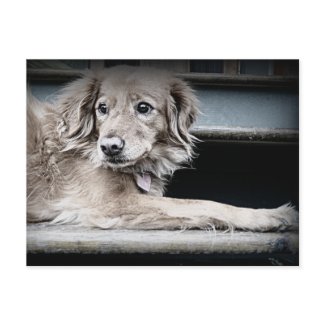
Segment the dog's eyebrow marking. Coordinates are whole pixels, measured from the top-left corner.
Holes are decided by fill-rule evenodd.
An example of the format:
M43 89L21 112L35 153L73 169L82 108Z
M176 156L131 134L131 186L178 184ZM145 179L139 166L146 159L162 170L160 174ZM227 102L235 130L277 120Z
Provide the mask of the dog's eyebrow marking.
M131 93L130 95L130 99L136 101L140 99L141 98L139 94L137 93Z
M107 103L110 107L114 107L116 103L116 98L112 96L108 96L102 93L101 92L99 96L98 97L98 101L97 99L96 105L97 105L102 102L103 102Z
M150 92L146 90L142 89L137 89L139 90L135 90L131 91L129 95L131 99L133 99L137 100L145 98L145 97L150 98L153 100L157 100L157 96L153 95L152 92Z
M141 92L137 93L131 93L130 92L129 97L131 101L136 103L137 104L143 101L144 102L146 102L151 105L154 109L158 109L159 111L158 104L159 102L155 96L150 95L150 93L146 92Z

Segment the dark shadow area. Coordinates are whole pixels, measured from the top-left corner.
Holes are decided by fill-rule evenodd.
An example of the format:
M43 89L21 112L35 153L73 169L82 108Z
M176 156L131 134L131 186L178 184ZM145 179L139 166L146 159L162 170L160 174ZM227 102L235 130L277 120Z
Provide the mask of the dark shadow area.
M106 254L27 254L27 266L112 266L299 266L299 260L298 255L282 254L268 254L240 255L200 254Z
M280 145L264 144L218 143L207 142L198 144L196 152L200 155L193 162L193 169L184 169L176 172L168 188L166 196L181 198L206 199L243 207L262 208L274 208L289 202L299 208L299 148L297 144L286 144Z

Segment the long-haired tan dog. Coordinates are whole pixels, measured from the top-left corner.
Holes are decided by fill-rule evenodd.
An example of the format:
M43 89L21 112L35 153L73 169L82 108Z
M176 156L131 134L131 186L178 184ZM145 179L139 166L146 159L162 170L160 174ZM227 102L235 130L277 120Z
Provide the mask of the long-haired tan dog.
M228 228L261 231L294 229L297 225L297 212L287 204L276 209L256 209L240 208L210 201L177 199L162 197L166 181L181 165L190 161L193 155L193 139L188 130L198 114L196 97L186 83L166 72L151 69L126 67L113 68L100 72L91 72L65 87L59 95L54 103L42 103L28 95L27 145L28 183L28 222L79 223L103 228L146 229Z

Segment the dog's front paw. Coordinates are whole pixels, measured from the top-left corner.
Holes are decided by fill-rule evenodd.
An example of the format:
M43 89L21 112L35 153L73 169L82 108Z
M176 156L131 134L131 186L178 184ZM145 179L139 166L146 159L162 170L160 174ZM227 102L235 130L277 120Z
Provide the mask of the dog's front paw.
M271 210L272 212L272 216L275 222L274 226L277 230L281 231L294 230L298 230L299 226L299 214L295 207L290 204L285 204L276 209Z

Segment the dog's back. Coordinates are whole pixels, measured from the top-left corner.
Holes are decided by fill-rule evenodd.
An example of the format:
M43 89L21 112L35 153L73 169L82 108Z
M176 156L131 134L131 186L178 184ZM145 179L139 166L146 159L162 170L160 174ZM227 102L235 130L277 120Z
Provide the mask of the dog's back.
M30 91L27 94L27 153L28 155L33 153L37 148L40 142L41 138L41 125L40 121L41 117L37 115L37 111L41 112L42 111L44 106L32 95Z
M56 170L55 155L53 154L56 149L54 142L54 138L50 136L53 131L53 127L56 115L49 103L42 102L33 96L29 90L27 93L27 194L28 216L28 221L39 221L49 219L44 213L46 210L46 199L51 193L55 189L54 176ZM44 214L44 218L39 216Z

